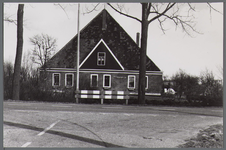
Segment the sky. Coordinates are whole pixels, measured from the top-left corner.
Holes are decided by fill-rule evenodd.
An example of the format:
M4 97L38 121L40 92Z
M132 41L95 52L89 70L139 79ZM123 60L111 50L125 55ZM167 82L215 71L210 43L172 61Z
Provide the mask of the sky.
M194 3L196 10L194 13L196 25L195 28L199 33L191 32L192 37L183 32L181 28L176 28L173 22L169 21L165 22L164 26L166 30L164 34L162 31L157 20L149 25L148 36L147 56L158 66L163 73L163 76L171 77L173 75L181 69L191 75L200 76L200 73L206 70L212 71L216 79L222 79L223 77L220 70L223 66L223 3L213 3L212 6L222 13L222 14L215 11L211 11L206 3ZM65 9L63 9L59 6L52 3L25 3L24 12L24 38L23 53L25 54L29 52L33 46L29 43L29 38L42 33L47 34L57 39L57 51L61 49L71 39L77 34L77 25L78 7L77 3L69 4L64 3L60 5ZM87 9L91 9L96 4L88 3L80 3L80 30L93 19L104 7L112 16L124 29L135 42L136 40L136 33L141 31L141 24L137 21L119 14L105 4L100 4L97 8L97 10L87 14ZM14 63L16 51L16 45L17 29L15 24L7 22L4 22L3 26L4 30L4 44L3 48L4 58L4 62L8 61ZM4 16L7 16L13 19L16 19L18 5L15 3L4 3ZM125 11L129 14L141 18L141 5L138 3L127 3L125 6ZM180 11L184 15L186 10L186 6L182 5Z

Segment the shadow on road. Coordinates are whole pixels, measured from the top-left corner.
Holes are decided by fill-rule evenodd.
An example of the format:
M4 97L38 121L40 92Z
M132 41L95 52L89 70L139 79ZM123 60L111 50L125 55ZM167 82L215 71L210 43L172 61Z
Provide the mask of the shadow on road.
M93 144L105 147L112 147L125 148L125 147L118 145L117 145L110 143L105 142L92 139L84 137L83 137L76 135L66 133L58 131L50 130L46 131L46 133L47 133L60 136L76 140ZM12 126L20 128L32 130L36 131L40 131L40 132L44 130L44 128L41 128L33 126L21 124L20 123L16 123L4 121L4 124L10 126Z

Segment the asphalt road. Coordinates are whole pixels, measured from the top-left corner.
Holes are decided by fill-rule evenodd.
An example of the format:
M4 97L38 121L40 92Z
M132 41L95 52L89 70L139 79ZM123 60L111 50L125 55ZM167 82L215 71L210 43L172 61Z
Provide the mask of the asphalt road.
M137 106L125 105L100 105L53 103L19 102L5 101L3 114L4 120L4 127L3 131L4 135L3 147L86 147L90 148L107 147L151 148L172 148L184 143L186 139L196 135L199 130L206 128L211 125L218 124L223 124L223 108L212 107L200 108L178 107Z

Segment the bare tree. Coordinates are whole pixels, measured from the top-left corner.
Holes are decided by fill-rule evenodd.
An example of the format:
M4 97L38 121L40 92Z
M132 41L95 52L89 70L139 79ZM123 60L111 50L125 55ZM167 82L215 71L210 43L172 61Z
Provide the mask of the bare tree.
M30 39L31 44L35 46L34 47L32 50L32 54L31 58L33 62L41 66L47 65L46 64L46 62L50 59L54 52L56 47L56 39L46 34L42 34L40 35L36 35Z
M22 56L23 44L23 18L24 8L24 4L20 4L18 5L17 20L17 44L16 55L14 67L13 84L13 94L12 99L14 100L18 100L19 98L20 79L21 63Z
M222 105L223 99L223 84L214 78L213 72L206 69L206 71L201 72L200 80L201 80L202 87L203 91L203 95L206 97L207 103L210 103L210 105Z
M107 3L108 5L109 6L117 12L125 16L133 19L141 23L141 43L140 58L139 79L138 100L140 104L145 104L145 85L146 63L147 44L148 36L148 28L149 24L155 21L158 21L161 29L164 34L165 32L164 23L168 20L173 22L174 23L176 28L179 27L183 30L182 31L191 36L191 31L194 32L199 33L195 28L195 20L194 22L195 17L193 16L192 12L195 12L195 6L189 3L141 3L142 11L141 13L142 15L141 19L123 12L123 8L124 6L117 4L114 7L113 4ZM206 3L209 7L211 13L211 10L218 11L212 7L210 3ZM183 11L181 11L182 6L183 7Z

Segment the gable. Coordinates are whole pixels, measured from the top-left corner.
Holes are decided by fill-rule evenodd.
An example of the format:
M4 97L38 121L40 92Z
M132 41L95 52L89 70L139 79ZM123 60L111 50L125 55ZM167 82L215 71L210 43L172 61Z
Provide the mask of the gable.
M86 64L84 60L89 58L87 56L93 53L94 47L98 45L101 40L105 41L100 45L107 45L102 49L109 49L108 52L112 55L113 59L114 66L109 66L105 68L102 65L102 69L106 69L131 70L139 70L140 54L140 49L135 42L126 32L114 18L104 9L83 28L80 32L80 61L79 63L81 68L91 68ZM77 35L75 35L67 44L50 59L47 63L47 68L76 68L77 46ZM149 71L160 71L160 70L151 59L147 55L147 59L146 70ZM107 19L103 22L104 18ZM86 61L90 63L92 61ZM94 68L96 66L91 66Z
M102 38L93 49L83 61L80 65L80 69L111 69L120 70L124 70L123 66L121 64L115 56L107 45ZM100 54L104 54L103 56L103 60L101 62L98 60L100 56Z

